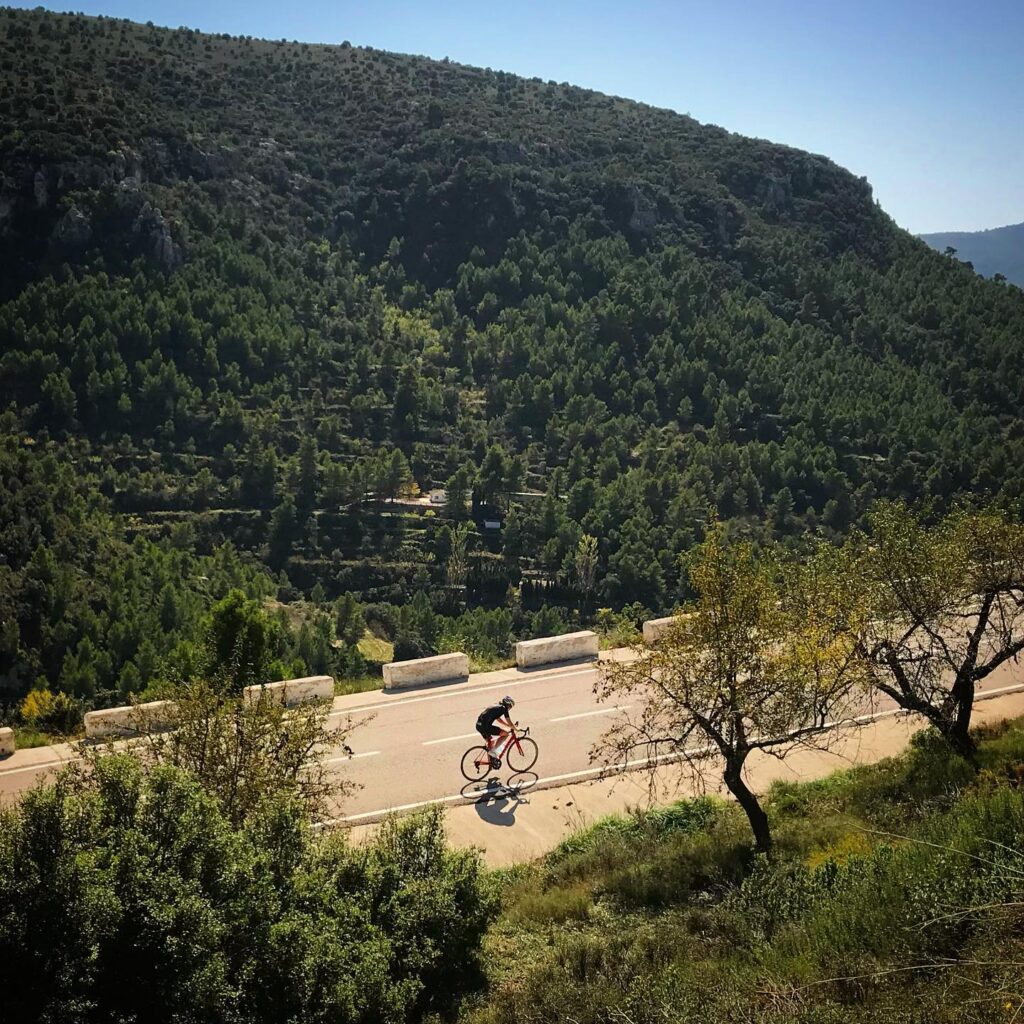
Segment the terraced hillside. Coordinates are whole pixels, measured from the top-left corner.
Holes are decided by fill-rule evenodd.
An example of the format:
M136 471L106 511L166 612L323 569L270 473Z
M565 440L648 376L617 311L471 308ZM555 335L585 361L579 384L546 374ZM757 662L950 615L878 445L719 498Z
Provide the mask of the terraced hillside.
M357 645L364 624L408 654L459 645L492 662L507 655L510 640L584 619L627 630L642 607L667 611L686 589L680 558L700 536L710 511L757 535L797 538L809 529L843 535L879 495L947 502L963 494L1019 506L1024 492L1024 294L984 280L896 228L872 200L869 186L822 157L735 135L673 113L574 87L346 45L316 46L166 30L114 20L0 10L0 461L0 684L12 700L40 682L88 701L104 701L199 668L210 608L236 587L253 599L304 602L302 616L275 618L274 665L360 676L368 667ZM448 491L438 506L412 500L433 487Z

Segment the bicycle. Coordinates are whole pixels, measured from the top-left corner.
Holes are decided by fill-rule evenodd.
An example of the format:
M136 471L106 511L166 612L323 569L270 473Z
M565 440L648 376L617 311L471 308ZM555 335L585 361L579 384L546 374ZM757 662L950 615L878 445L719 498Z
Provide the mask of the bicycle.
M471 782L482 781L492 769L500 769L503 757L510 770L516 774L529 771L536 762L539 752L537 744L529 735L529 726L518 732L518 721L504 739L501 747L489 751L485 745L471 747L464 753L461 763L461 770L464 777ZM491 757L498 758L497 766L492 766Z

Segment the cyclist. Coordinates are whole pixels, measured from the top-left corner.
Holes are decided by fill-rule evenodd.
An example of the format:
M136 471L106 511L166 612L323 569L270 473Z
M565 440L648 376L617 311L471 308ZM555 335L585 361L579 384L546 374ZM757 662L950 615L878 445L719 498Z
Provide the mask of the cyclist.
M511 696L505 696L499 703L482 711L478 717L476 724L476 728L485 741L488 751L492 750L501 743L504 738L513 727L509 714L515 703ZM490 758L492 768L500 768L500 760L491 753Z

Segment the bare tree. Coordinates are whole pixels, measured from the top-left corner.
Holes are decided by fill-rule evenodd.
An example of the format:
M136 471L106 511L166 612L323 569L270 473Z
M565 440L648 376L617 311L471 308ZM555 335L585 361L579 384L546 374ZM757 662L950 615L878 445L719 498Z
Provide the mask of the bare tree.
M640 714L621 719L605 735L591 755L612 767L645 752L650 767L670 763L701 778L716 771L746 813L759 851L769 852L772 842L768 817L743 775L747 758L755 750L782 757L799 744L828 745L836 718L844 715L856 689L859 664L854 652L835 553L824 548L803 564L756 557L749 544L729 544L717 525L691 559L688 576L697 596L653 650L638 648L636 661L603 665L599 698L640 706Z
M1007 661L1017 660L1024 647L1024 528L999 512L970 512L958 509L932 527L901 504L884 504L872 513L870 534L850 541L850 583L859 588L872 613L864 618L858 647L870 671L871 685L905 709L924 716L960 754L973 759L975 748L969 729L978 684Z
M348 721L338 730L327 729L330 700L285 708L266 690L254 702L204 682L191 682L175 687L172 703L157 720L143 706L136 707L134 726L142 739L130 745L131 752L152 764L170 763L191 773L221 804L225 813L236 825L252 814L267 797L280 793L292 793L304 802L311 817L322 815L327 798L340 798L353 789L352 783L328 774L323 763L325 752L335 747L352 754L345 740L353 725Z

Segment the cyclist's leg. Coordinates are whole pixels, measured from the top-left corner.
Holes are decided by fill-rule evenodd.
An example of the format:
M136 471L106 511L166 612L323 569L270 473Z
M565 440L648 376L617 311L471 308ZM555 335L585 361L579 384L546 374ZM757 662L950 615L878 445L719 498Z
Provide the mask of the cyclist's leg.
M502 730L496 726L492 725L489 730L489 734L487 744L488 748L488 752L492 760L493 765L496 766L498 761L497 752L500 748L501 741L504 734Z

